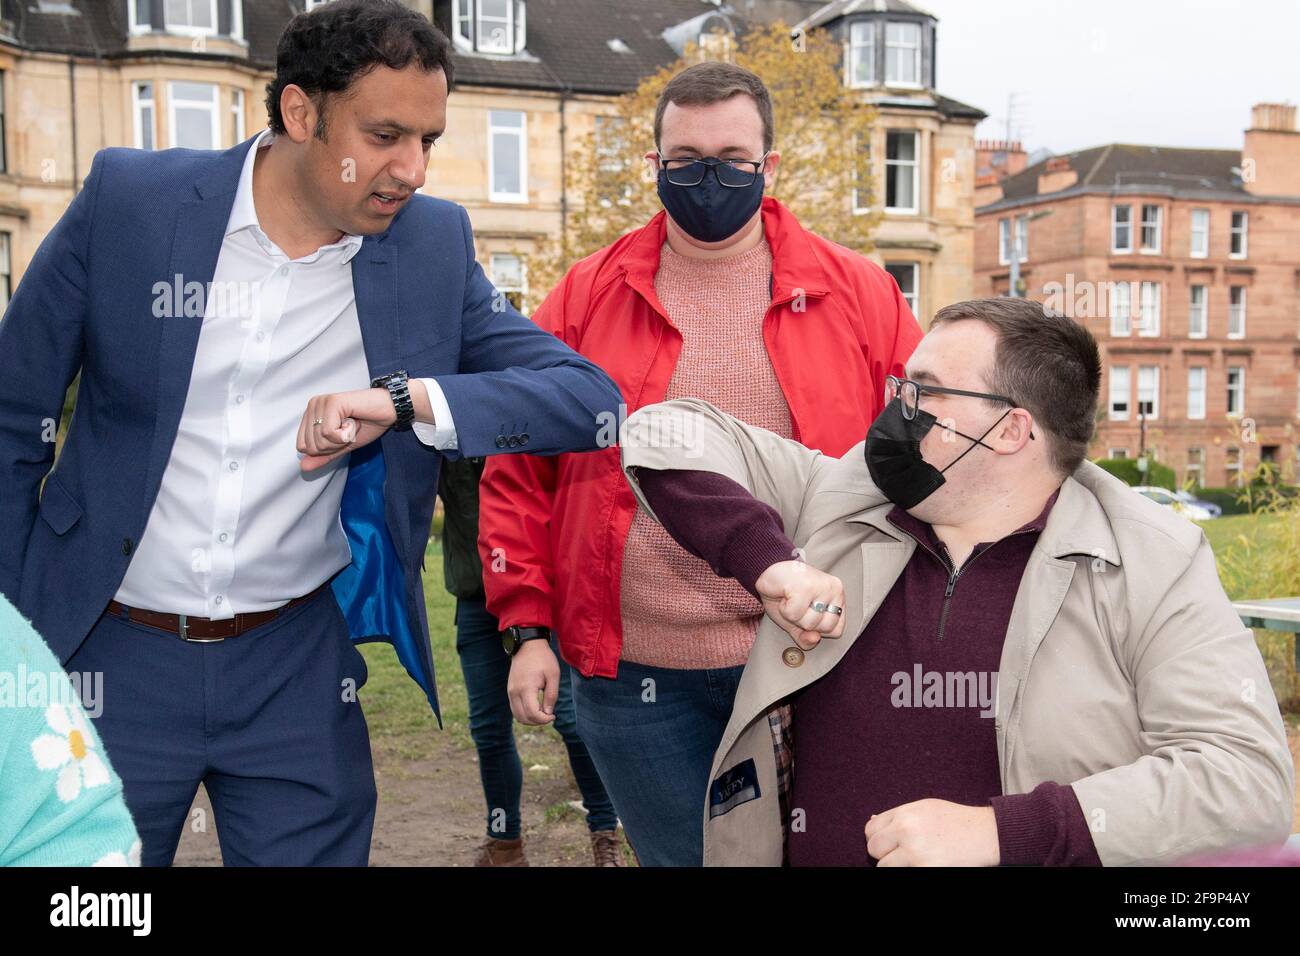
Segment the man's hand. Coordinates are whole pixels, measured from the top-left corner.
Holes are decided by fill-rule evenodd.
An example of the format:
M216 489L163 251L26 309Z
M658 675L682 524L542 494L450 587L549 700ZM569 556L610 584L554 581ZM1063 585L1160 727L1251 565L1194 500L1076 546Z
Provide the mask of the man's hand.
M311 399L301 420L297 438L297 450L304 455L299 465L304 472L313 470L350 451L365 446L379 437L396 422L396 412L390 393L385 388L369 388L346 392L316 396ZM432 419L424 383L413 379L408 383L417 412L417 420ZM427 413L420 415L422 407Z
M522 723L532 725L546 724L555 720L554 710L559 691L560 670L558 661L547 640L536 639L523 642L512 659L508 681L508 696L514 717ZM543 702L539 705L539 694Z
M871 817L865 827L868 853L882 866L997 866L1001 860L995 813L991 806L968 806L937 799L925 799L902 805Z
M755 585L767 615L787 632L802 649L810 650L817 645L823 636L837 638L843 634L844 615L815 611L811 605L818 602L844 609L844 588L839 579L799 561L792 560L773 563L756 581Z

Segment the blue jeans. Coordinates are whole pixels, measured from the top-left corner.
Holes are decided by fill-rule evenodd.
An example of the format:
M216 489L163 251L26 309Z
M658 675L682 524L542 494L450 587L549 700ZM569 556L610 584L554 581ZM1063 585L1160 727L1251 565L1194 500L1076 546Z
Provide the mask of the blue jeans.
M586 677L571 671L578 729L610 794L641 866L701 866L703 861L704 808L712 762L728 722L743 667L699 670L668 669L620 661L616 678Z
M520 836L520 804L522 785L522 770L513 732L513 720L507 690L511 659L502 648L497 619L488 612L483 600L458 599L456 612L457 648L468 693L470 733L478 752L482 785L487 805L487 836L510 840ZM553 726L564 740L572 771L587 810L587 822L591 832L615 830L618 822L614 807L576 727L567 663L560 659L560 684Z

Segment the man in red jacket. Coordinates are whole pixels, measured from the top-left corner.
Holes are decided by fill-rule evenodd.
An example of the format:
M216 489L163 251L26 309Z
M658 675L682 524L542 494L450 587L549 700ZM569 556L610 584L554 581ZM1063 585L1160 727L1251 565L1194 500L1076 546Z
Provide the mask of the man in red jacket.
M630 409L676 397L702 398L744 421L837 457L861 440L881 407L885 375L901 373L922 333L892 278L869 259L804 230L784 205L762 195L777 166L770 95L758 76L733 64L709 62L689 67L667 84L655 112L656 147L644 157L655 169L664 210L643 227L574 265L532 318L615 378ZM731 711L734 692L764 610L736 581L721 579L638 509L620 470L616 447L598 451L554 457L506 456L490 459L481 484L479 538L488 608L500 621L512 660L509 689L514 716L528 725L553 721L560 669L547 639L554 626L563 658L571 665L578 726L642 865L700 865L702 858L702 811L711 762ZM620 422L603 423L613 446Z

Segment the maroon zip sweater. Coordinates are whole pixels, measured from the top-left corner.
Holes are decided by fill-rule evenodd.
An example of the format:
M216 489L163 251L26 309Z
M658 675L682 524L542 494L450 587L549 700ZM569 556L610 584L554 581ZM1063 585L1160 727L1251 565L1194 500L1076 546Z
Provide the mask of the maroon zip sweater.
M917 549L887 597L837 667L797 696L792 808L802 811L800 827L791 827L788 846L790 865L873 865L863 831L869 816L919 799L934 798L994 809L1002 865L1101 865L1085 818L1072 788L1046 780L1026 794L1002 795L992 703L1001 654L1012 607L1027 561L1058 494L1054 492L1037 518L996 542L978 543L964 565L954 570L945 547L929 526L896 507L887 516L891 524L917 541ZM790 559L793 549L776 511L727 478L709 472L638 470L637 475L648 502L673 538L723 576L734 577L753 594L758 577L774 562Z

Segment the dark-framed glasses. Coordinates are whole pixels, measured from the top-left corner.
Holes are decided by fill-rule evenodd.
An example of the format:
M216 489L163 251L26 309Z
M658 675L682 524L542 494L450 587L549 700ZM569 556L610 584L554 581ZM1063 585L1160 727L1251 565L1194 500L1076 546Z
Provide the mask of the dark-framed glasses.
M759 160L719 159L714 157L669 159L659 155L658 159L668 181L674 185L687 186L698 186L711 169L720 186L734 188L744 188L752 185L759 175L768 154L765 153Z
M884 400L887 405L896 398L900 399L902 413L905 419L911 420L915 418L921 396L925 394L946 394L980 398L1005 404L1013 408L1018 404L1008 396L921 384L909 379L901 379L892 375L887 375L884 392ZM1031 430L1030 437L1034 437Z

